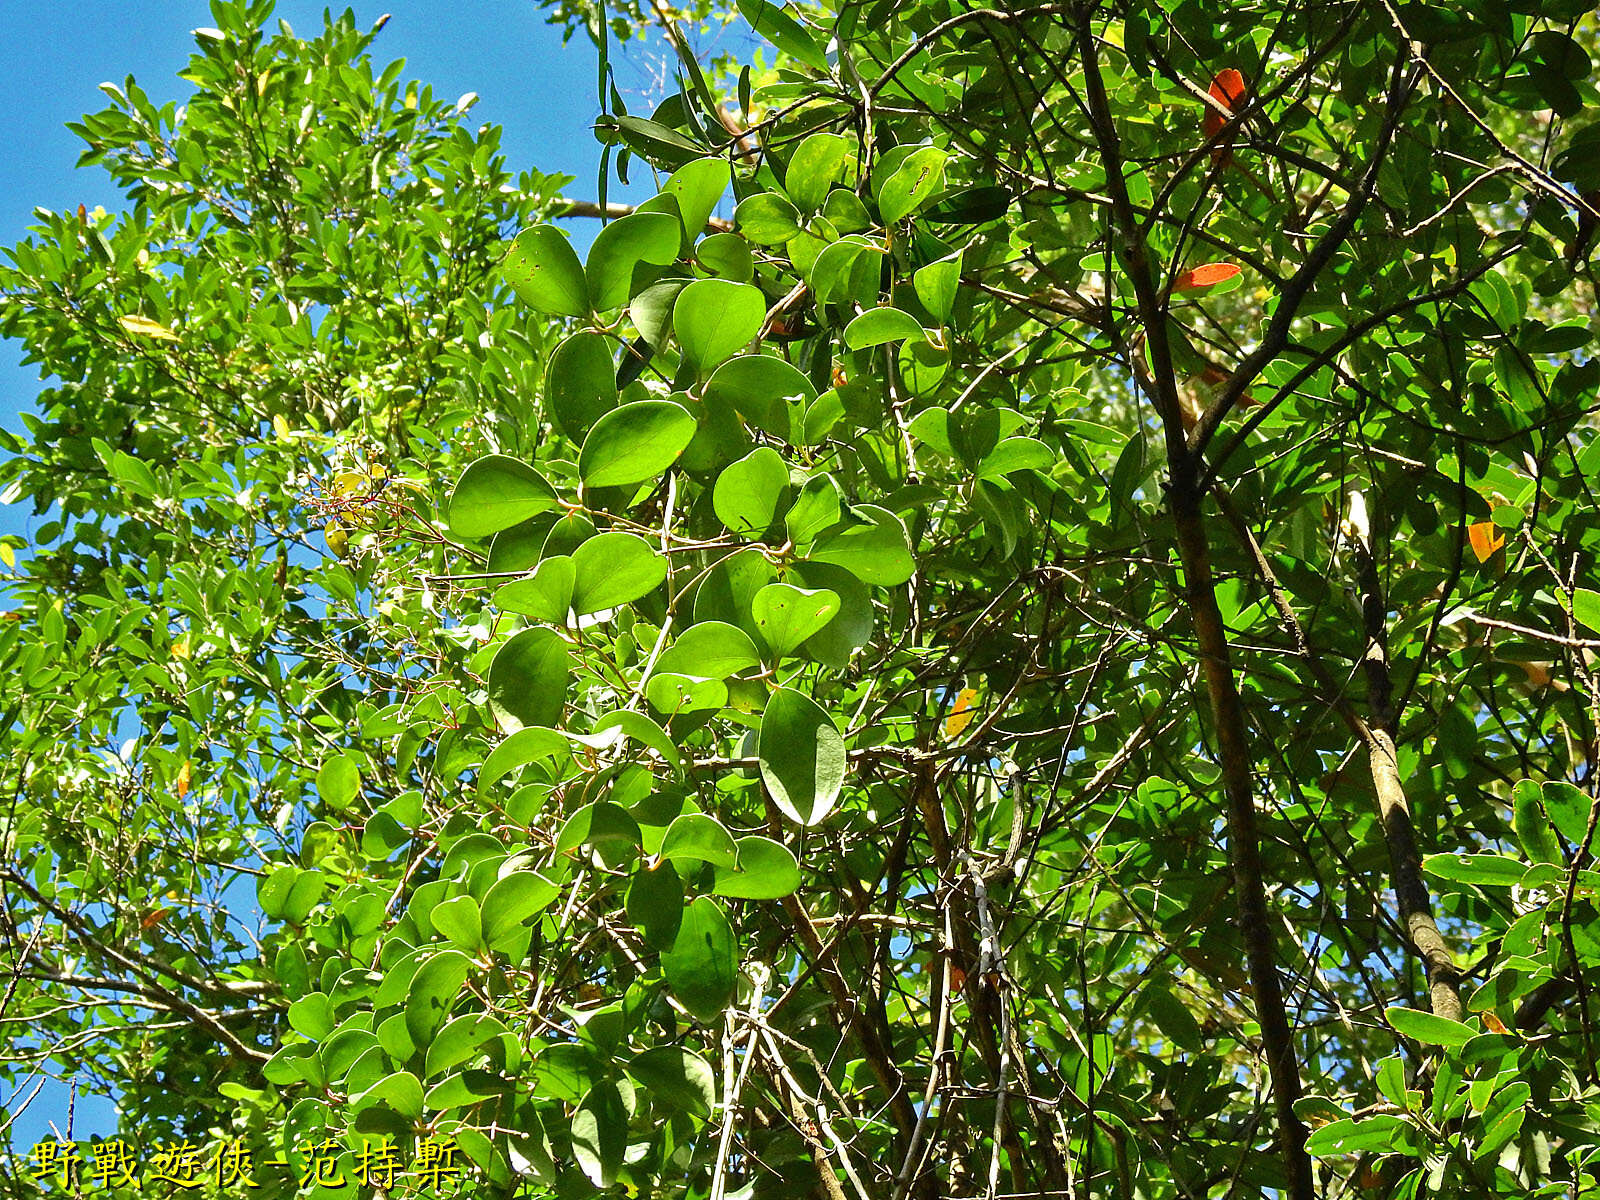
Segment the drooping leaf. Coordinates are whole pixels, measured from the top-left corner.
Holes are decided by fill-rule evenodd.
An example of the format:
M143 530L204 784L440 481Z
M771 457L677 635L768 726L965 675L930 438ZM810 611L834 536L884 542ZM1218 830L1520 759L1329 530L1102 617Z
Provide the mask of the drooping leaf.
M791 688L778 688L771 696L762 717L759 738L760 773L775 803L790 818L804 825L814 825L825 819L841 794L846 764L844 740L828 714L808 696Z

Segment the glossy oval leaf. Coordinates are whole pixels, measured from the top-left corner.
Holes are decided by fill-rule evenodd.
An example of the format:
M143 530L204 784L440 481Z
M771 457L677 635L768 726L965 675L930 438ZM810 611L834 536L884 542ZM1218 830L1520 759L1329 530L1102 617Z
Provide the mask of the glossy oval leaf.
M666 832L657 857L666 861L691 860L709 863L732 870L738 864L737 849L733 836L718 821L707 815L696 813L687 813L676 818Z
M585 439L579 458L579 473L586 487L635 485L662 473L676 461L693 437L697 426L694 416L681 406L668 400L643 400L623 405L600 417Z
M733 533L749 536L759 535L773 524L789 483L789 471L781 455L770 447L759 447L750 454L724 468L718 477L713 489L713 508L718 518Z
M424 961L412 978L405 1000L405 1027L414 1045L420 1048L429 1045L434 1035L443 1025L458 993L470 972L471 960L458 950L443 950Z
M798 862L793 853L780 843L759 834L738 838L736 846L738 857L737 869L720 868L716 870L712 891L718 895L731 898L765 900L782 898L798 890L802 880Z
M848 570L864 583L879 586L896 586L909 580L915 569L905 528L894 514L875 506L863 505L854 510L867 522L820 536L809 556L812 561L834 564Z
M559 724L565 705L570 669L570 659L567 643L557 634L548 628L531 628L516 633L502 645L491 662L488 679L488 700L491 711L502 729L510 734L529 726L553 726Z
M866 311L853 318L842 335L845 343L852 351L911 338L921 338L925 336L923 328L914 316L898 308L880 306Z
M703 373L734 355L756 336L766 316L765 298L757 286L718 279L705 279L692 283L679 294L674 306L674 327L679 343L688 359Z
M483 538L514 526L537 514L556 507L558 503L556 492L542 474L522 461L505 455L489 455L476 460L465 469L453 489L447 505L448 522L452 532L457 538L472 539Z
M661 1044L636 1054L627 1064L627 1073L635 1082L648 1088L654 1096L671 1108L700 1117L708 1116L715 1101L715 1077L711 1066L700 1055L685 1047Z
M809 590L782 583L773 583L760 590L752 599L752 615L757 631L767 648L770 659L774 663L791 654L807 639L822 630L839 611L840 597L828 589Z
M734 933L720 905L707 895L695 899L685 910L672 947L661 954L661 968L673 993L688 1012L703 1023L714 1024L734 997L737 983L738 949Z
M545 377L544 408L556 427L573 440L579 442L599 417L617 406L616 368L613 359L614 342L604 334L591 330L578 330L562 341L551 354Z
M746 239L759 245L782 245L800 234L800 213L787 198L775 192L762 192L745 198L735 209L734 217L737 227Z
M663 212L636 212L605 224L596 236L589 252L585 269L589 290L589 302L595 312L605 312L627 304L633 293L634 271L642 263L664 266L672 263L679 254L683 228L678 218Z
M808 696L791 688L779 688L771 695L763 714L757 743L760 773L778 808L793 820L808 826L822 821L834 807L842 788L846 766L845 742L829 715Z
M743 629L723 621L709 620L690 626L658 659L656 671L668 673L693 674L709 678L724 679L746 669L760 665L761 656L753 640Z
M558 554L541 562L530 577L513 581L500 587L495 593L495 603L502 611L514 613L552 624L565 624L571 608L576 577L576 569L572 558Z
M500 268L501 273L522 301L538 311L558 316L581 316L589 312L588 287L581 261L566 235L554 225L545 224L529 228L518 235Z
M572 603L573 610L580 615L616 608L645 596L659 586L667 576L667 561L644 539L628 532L615 531L597 535L580 545L571 557L577 571Z

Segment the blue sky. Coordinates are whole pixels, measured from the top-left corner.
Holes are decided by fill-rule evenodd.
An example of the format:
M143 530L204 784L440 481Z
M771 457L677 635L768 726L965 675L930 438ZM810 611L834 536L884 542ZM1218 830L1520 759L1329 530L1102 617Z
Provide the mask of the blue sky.
M106 103L97 85L133 75L157 103L184 98L189 86L175 76L194 48L190 30L214 24L205 0L95 0L90 8L49 0L0 0L0 98L7 116L8 152L0 158L0 246L23 239L35 208L122 207L119 194L99 168L73 169L82 144L63 126ZM598 153L588 128L595 114L595 50L581 33L565 45L531 0L382 0L353 4L359 23L370 26L384 11L393 14L373 50L379 65L405 57L408 76L432 85L439 96L479 93L474 119L501 125L508 167L577 176L568 194L592 198ZM21 367L18 345L0 339L0 425L16 430L40 387L36 369ZM22 1151L50 1135L50 1121L65 1131L68 1089L49 1082L11 1129L11 1145ZM631 109L639 97L658 95L660 44L647 42L612 58L618 85ZM72 1135L78 1140L110 1132L116 1121L109 1102L78 1096ZM276 14L305 36L319 28L324 5L303 0L279 0ZM0 507L0 533L27 534L36 520L26 506ZM613 186L612 199L637 197L640 171L631 190ZM13 1100L0 1089L0 1105Z

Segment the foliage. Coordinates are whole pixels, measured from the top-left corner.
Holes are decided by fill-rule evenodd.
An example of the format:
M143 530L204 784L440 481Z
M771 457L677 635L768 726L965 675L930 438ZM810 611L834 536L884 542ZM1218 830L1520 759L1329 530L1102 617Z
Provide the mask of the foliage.
M0 654L25 687L7 717L6 1011L19 1051L120 1090L130 1136L249 1136L289 1157L261 1194L293 1192L310 1145L331 1137L349 1177L367 1137L453 1138L497 1194L908 1195L1563 1195L1592 1186L1600 1133L1594 1028L1600 509L1587 207L1598 185L1588 3L1233 7L1060 3L1008 11L894 1L785 10L747 0L780 65L734 84L758 125L733 137L698 66L649 121L612 109L601 137L659 170L657 194L577 248L537 177L509 190L488 132L365 63L368 36L341 20L314 43L258 36L263 10L224 6L186 75L201 89L180 120L126 87L82 131L136 203L121 221L49 216L3 277L5 328L61 380L4 468L15 492L57 512L20 572ZM269 921L257 944L239 922L242 875Z

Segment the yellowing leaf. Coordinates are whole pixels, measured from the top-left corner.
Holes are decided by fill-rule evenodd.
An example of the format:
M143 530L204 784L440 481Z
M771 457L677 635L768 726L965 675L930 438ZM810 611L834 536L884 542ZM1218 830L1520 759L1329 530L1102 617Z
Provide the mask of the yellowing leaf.
M329 549L336 557L345 558L349 549L349 534L336 522L331 521L324 527L324 538Z
M170 652L173 658L186 660L190 658L190 650L189 641L187 636L174 641L172 644Z
M13 546L8 542L0 541L0 561L8 568L14 568L16 563L15 550Z
M335 474L333 486L334 495L345 498L363 494L370 490L371 480L365 473L357 471L343 471Z
M193 771L191 761L185 760L182 764L176 777L175 784L176 795L180 798L184 798L191 788Z
M972 705L978 694L975 689L965 688L958 693L950 715L946 720L944 726L945 737L953 739L960 736L970 724L975 715Z
M1505 535L1491 522L1477 522L1468 527L1468 537L1472 550L1480 563L1484 563L1505 545Z
M273 417L273 426L276 433L280 440L289 440L292 432L288 421L282 414L278 414Z
M149 318L135 314L128 314L118 317L119 323L127 333L164 341L177 342L179 337L170 328Z
M1491 1009L1480 1013L1480 1018L1486 1029L1493 1033L1500 1034L1510 1034L1510 1030Z

